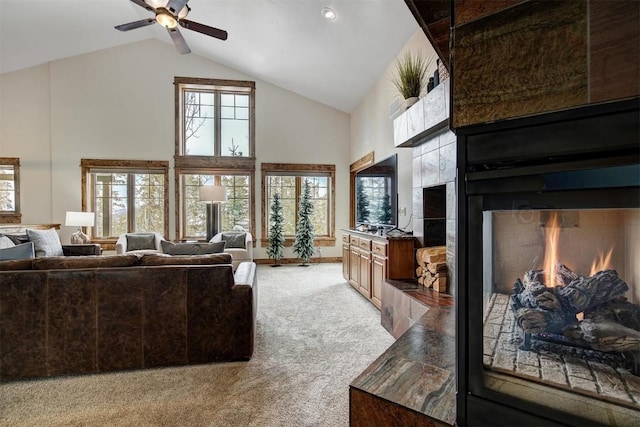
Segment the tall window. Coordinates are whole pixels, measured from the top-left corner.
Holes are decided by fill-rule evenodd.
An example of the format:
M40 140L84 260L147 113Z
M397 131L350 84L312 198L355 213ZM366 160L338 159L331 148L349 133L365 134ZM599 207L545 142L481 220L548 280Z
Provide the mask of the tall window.
M216 176L199 173L191 173L183 170L180 174L182 178L181 192L184 196L181 211L181 215L183 227L181 234L183 238L198 239L206 236L206 205L198 199L198 187L202 185L221 185L226 187L227 193L227 202L221 205L221 222L222 230L232 230L236 229L251 230L251 196L252 180L250 175L240 174L229 174Z
M291 245L295 237L300 200L303 193L303 187L305 180L309 183L311 191L311 201L314 207L312 218L317 245L333 245L335 240L334 224L335 220L335 203L334 199L335 179L335 166L331 165L275 164L262 163L263 201L263 240L267 241L270 227L270 209L274 195L279 194L282 202L284 222L285 245Z
M184 156L247 157L253 157L254 149L254 125L253 120L255 82L202 79L195 79L176 77L174 81L176 88L176 97L178 101L177 116L178 139L180 143L176 154Z
M18 223L21 221L19 189L19 158L0 157L0 223Z
M119 235L129 232L158 232L167 237L168 233L168 162L122 161L81 159L85 182L83 194L83 210L93 211L96 215L96 223L92 230L92 238L102 240L116 239Z
M255 221L253 196L255 169L254 119L255 115L255 82L176 77L174 81L176 102L176 118L175 175L179 209L176 214L176 222L180 239L200 239L206 236L206 205L198 200L198 186L203 185L222 185L226 187L228 201L221 206L223 231L241 228L252 233Z

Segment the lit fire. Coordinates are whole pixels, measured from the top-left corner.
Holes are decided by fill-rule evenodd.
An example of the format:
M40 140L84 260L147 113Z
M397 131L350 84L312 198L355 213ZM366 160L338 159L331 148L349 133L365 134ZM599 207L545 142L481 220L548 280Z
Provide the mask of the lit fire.
M546 278L546 286L551 287L555 287L557 282L556 277L557 276L556 267L559 261L558 252L558 247L560 232L560 226L557 212L552 212L550 216L545 229L545 255L543 263L543 268ZM611 269L611 260L614 247L611 247L605 255L601 251L593 261L589 273L589 277L600 271Z
M546 225L545 234L546 245L545 248L545 255L543 263L543 270L547 276L546 285L549 287L556 287L556 266L558 262L558 245L560 230L558 216L557 212L553 212L550 217Z
M598 256L592 263L590 271L589 276L591 276L600 271L611 269L611 258L614 248L612 246L604 257L602 253L598 253Z

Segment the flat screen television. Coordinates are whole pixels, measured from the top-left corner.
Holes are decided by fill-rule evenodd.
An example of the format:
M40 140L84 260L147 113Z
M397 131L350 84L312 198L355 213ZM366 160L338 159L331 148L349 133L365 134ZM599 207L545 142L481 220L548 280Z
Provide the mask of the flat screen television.
M388 227L392 228L397 226L397 154L394 155L356 173L355 181L356 191L356 226L365 225L379 227Z

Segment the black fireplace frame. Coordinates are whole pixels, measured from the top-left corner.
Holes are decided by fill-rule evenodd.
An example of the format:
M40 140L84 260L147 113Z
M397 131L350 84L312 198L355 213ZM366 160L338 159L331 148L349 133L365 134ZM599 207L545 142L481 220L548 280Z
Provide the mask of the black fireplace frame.
M592 421L490 390L483 386L482 339L482 252L482 210L518 209L512 205L514 197L525 196L528 207L536 209L640 207L640 186L632 183L613 187L592 185L581 186L579 174L585 171L606 169L621 166L632 167L635 172L640 162L640 98L629 99L457 129L457 221L456 273L457 399L458 425L534 426L575 425L593 425ZM569 180L578 174L577 180Z

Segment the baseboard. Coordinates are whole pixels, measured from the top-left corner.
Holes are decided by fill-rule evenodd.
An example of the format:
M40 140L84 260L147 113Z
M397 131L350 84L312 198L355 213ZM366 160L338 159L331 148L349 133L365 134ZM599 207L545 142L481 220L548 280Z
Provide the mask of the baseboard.
M309 260L309 264L324 263L338 263L342 262L342 257L321 257L317 258L312 258ZM285 265L286 264L300 264L302 263L301 259L297 258L284 258L279 261L279 264ZM254 259L255 264L267 264L271 265L274 264L273 259Z

